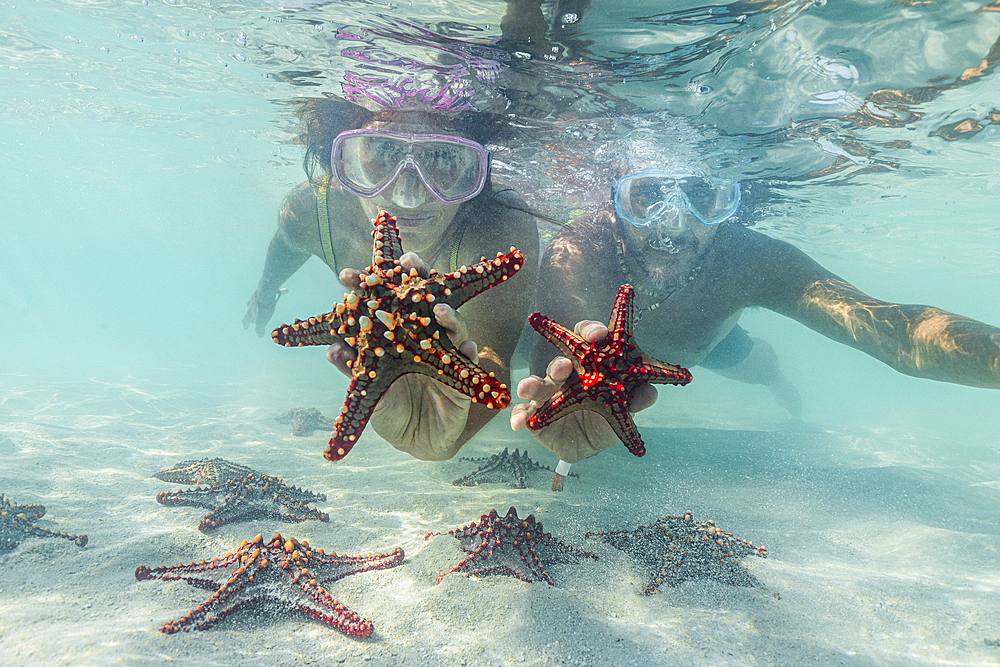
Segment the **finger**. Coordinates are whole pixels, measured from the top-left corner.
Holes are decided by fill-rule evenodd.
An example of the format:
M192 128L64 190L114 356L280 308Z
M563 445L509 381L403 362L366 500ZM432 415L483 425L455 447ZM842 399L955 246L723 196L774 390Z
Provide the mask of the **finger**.
M555 383L560 384L566 381L573 371L573 364L567 357L555 357L549 364L546 370L546 377Z
M630 412L635 413L652 406L657 399L658 395L656 387L651 384L642 384L635 391L632 399L629 404L628 408Z
M340 343L336 343L327 348L326 354L328 361L337 367L343 373L348 376L353 376L350 365L357 357L356 352L347 345Z
M405 271L409 272L410 270L415 268L420 276L425 278L428 277L430 268L415 252L406 252L400 258L400 264Z
M518 431L523 429L527 426L527 422L530 415L529 412L529 404L525 403L515 405L512 409L512 413L510 419L510 424L513 431Z
M517 385L516 394L519 398L531 401L536 399L542 389L542 378L535 376L530 376L521 380Z
M360 290L361 282L361 272L355 269L345 268L339 274L339 280L347 287L352 290Z
M256 333L259 338L264 338L266 331L266 322L257 320L255 328Z
M478 348L475 342L470 340L464 340L458 347L459 352L474 364L478 364L479 361Z
M469 329L466 320L457 310L446 304L438 304L434 306L433 312L438 323L447 330L453 344L458 345L462 342L469 339Z
M585 320L578 323L574 328L574 332L581 336L587 343L593 343L602 341L608 336L608 329L606 325L600 322L589 320Z

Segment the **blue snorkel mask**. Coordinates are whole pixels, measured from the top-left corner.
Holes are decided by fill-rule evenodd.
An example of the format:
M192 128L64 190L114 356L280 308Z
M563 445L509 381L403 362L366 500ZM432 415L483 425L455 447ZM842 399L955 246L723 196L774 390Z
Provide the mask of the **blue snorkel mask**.
M621 178L615 186L613 193L613 204L619 218L638 228L654 226L661 237L670 232L679 232L685 230L685 219L689 215L708 227L717 225L733 217L738 211L741 200L741 186L739 181L711 177L702 172L686 168L670 169L644 169Z

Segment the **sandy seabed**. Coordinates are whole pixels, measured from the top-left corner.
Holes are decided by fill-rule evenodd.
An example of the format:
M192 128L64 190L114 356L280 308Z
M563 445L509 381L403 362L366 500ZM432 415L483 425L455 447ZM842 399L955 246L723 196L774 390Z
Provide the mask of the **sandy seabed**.
M498 485L454 487L452 481L477 467L469 462L422 463L394 450L369 428L346 461L334 465L321 458L328 434L297 437L273 418L291 407L317 407L331 417L339 410L338 391L323 405L302 396L250 395L234 390L80 381L56 385L8 375L0 383L0 492L19 503L43 503L48 511L40 525L90 537L82 550L64 539L30 539L0 557L0 662L5 665L179 664L228 665L370 664L379 665L996 665L1000 660L1000 469L995 451L924 442L912 432L843 431L781 420L773 410L716 400L709 406L677 400L638 419L650 453L638 461L621 446L575 466L564 493L551 493L547 474L533 478L531 489L517 490ZM366 554L403 547L407 559L397 568L352 576L330 586L331 594L374 623L374 635L359 641L293 612L261 610L239 612L206 631L164 635L158 629L203 602L209 593L180 582L135 581L135 567L186 563L223 555L261 532L268 539L276 531L335 553ZM588 530L630 527L685 510L768 549L769 557L744 561L762 588L734 588L707 580L691 581L646 598L640 594L644 578L622 552L583 537ZM326 496L330 523L245 522L202 534L195 527L205 512L193 507L164 507L155 502L157 492L185 488L149 477L187 458L222 457ZM499 576L476 579L454 574L434 581L463 557L457 541L445 535L425 541L425 533L460 527L494 508L502 514L513 505L522 517L533 513L554 536L600 555L600 561L549 567L556 587ZM483 457L516 446L550 467L556 461L527 435L509 432L504 414L463 450L462 455Z

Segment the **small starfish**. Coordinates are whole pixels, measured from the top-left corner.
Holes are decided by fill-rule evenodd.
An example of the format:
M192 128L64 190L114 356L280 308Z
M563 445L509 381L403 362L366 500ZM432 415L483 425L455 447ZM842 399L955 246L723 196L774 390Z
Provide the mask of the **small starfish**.
M46 514L46 508L39 504L29 504L19 505L0 494L0 552L11 550L24 540L33 537L58 537L68 539L83 548L88 542L88 537L84 535L72 535L44 528L40 528L36 522Z
M307 543L276 535L266 544L260 534L248 542L244 541L237 550L220 558L185 565L154 567L139 566L135 571L136 580L184 581L198 587L215 591L209 599L179 620L167 622L160 631L169 635L179 631L204 630L241 608L259 609L269 614L274 606L286 607L305 614L352 637L369 637L372 632L372 623L330 596L321 584L329 584L352 574L395 567L404 561L404 551L398 547L389 553L362 556L328 554L318 549L311 549Z
M503 519L492 509L488 515L482 515L479 523L471 523L465 527L447 532L458 539L461 547L469 556L448 572L440 574L436 579L439 584L443 577L454 572L470 573L475 576L498 574L514 576L527 582L544 581L551 585L555 584L543 567L556 563L576 563L585 558L599 559L597 555L578 549L555 538L549 533L543 533L543 525L530 515L522 521L518 516L515 508L511 507ZM442 533L426 533L426 539Z
M283 484L282 480L218 458L184 461L173 467L156 473L152 477L170 482L186 484L205 484L209 486L173 492L162 492L157 495L157 501L166 506L196 506L213 510L198 525L199 530L207 532L225 524L259 518L269 518L289 522L299 522L309 520L330 521L327 514L308 507L308 503L326 501L326 496Z
M334 421L323 416L317 408L293 408L275 418L275 420L283 424L293 423L293 436L303 437L311 435L316 430L322 430L327 431L332 430L335 426Z
M608 327L609 332L604 342L590 344L578 335L539 313L529 314L528 323L573 362L574 372L562 387L528 419L529 430L538 430L577 410L590 410L603 416L629 451L639 458L645 454L645 446L628 409L636 388L645 383L685 385L693 379L688 369L663 362L647 356L634 344L632 333L634 288L628 284L622 285L616 297Z
M361 276L361 296L350 291L334 311L277 328L271 333L274 342L286 346L327 345L342 341L357 351L358 356L352 364L353 379L324 457L336 462L348 454L367 424L377 403L395 380L406 373L420 373L433 377L492 409L503 409L510 404L510 390L492 374L466 360L451 342L445 329L438 324L433 311L438 302L456 309L476 295L505 281L519 270L524 262L524 254L514 248L507 253L443 275L432 269L425 280L414 269L404 274L399 258L403 255L399 231L394 218L381 210L374 222L373 262Z
M619 530L587 532L585 538L595 537L623 551L637 561L649 578L643 590L644 595L653 595L664 582L673 587L684 581L697 578L709 578L734 586L756 586L758 581L740 564L740 559L749 555L767 558L767 549L724 532L710 520L695 525L691 511L680 517L670 515L658 519L648 526L640 525L633 531Z
M529 477L531 473L544 470L552 472L551 468L540 464L530 459L526 450L522 455L517 448L512 455L506 447L502 452L487 458L472 458L464 457L459 460L483 464L476 470L469 474L454 480L453 485L460 486L474 486L486 483L511 483L511 488L526 489L525 479Z

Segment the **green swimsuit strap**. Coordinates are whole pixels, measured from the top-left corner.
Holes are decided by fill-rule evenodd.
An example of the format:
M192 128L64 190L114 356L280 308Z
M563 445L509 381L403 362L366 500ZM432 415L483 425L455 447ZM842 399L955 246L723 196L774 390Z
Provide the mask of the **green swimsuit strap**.
M336 258L332 242L332 231L330 225L329 213L327 203L327 193L330 176L325 176L321 181L317 193L317 215L319 236L324 255L324 260L334 273L338 275Z

